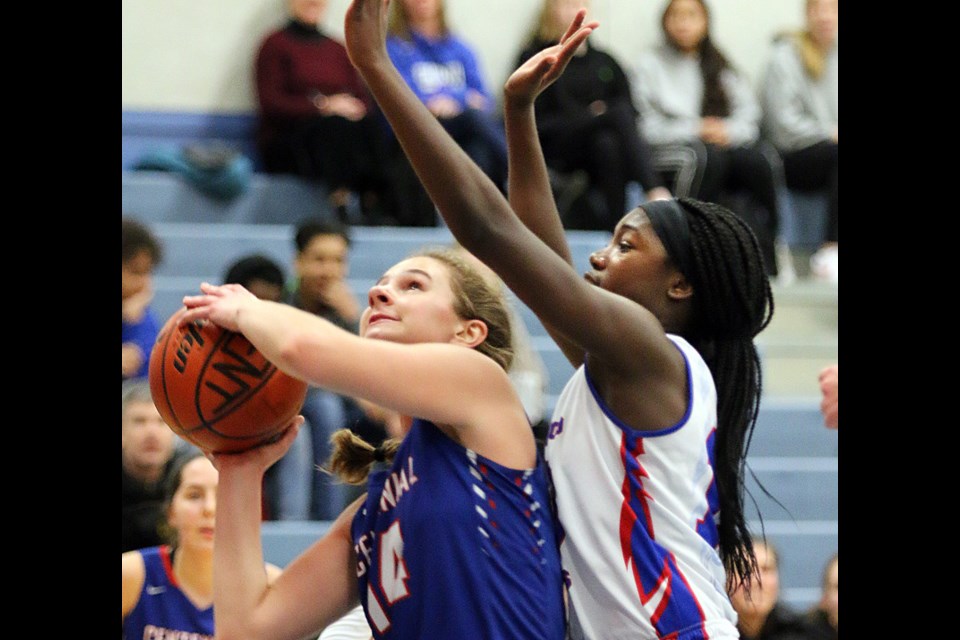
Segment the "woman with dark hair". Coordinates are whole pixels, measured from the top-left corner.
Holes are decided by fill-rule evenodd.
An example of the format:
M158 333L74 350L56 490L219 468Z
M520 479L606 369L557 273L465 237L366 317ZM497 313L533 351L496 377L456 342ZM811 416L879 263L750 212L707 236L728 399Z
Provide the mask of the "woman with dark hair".
M213 563L218 473L210 461L199 452L180 460L168 479L165 489L165 521L162 526L167 544L122 553L122 632L124 640L140 640L146 637L191 637L199 640L212 639L214 634L213 587ZM272 582L280 573L279 567L267 564L263 566L268 581Z
M509 203L478 167L467 158L410 91L387 58L382 0L355 0L346 18L347 49L457 241L493 270L542 321L576 371L557 401L545 448L562 532L561 551L568 585L571 633L597 640L632 638L737 638L736 617L724 587L749 580L756 567L744 510L745 460L761 397L761 366L753 340L773 316L773 298L756 237L741 219L722 206L687 198L648 202L622 216L609 243L592 254L586 275L576 272L554 201L538 140L533 104L537 95L557 78L596 24L583 25L584 11L579 12L558 44L531 57L505 84L505 110L510 156Z
M330 0L286 0L288 15L285 24L265 35L256 54L254 76L259 110L256 142L266 171L270 173L288 173L323 182L329 190L329 203L340 219L346 221L352 193L358 198L366 222L378 223L388 207L388 181L383 169L385 140L369 94L347 58L343 45L322 27Z
M759 126L761 111L751 83L732 64L714 42L709 31L710 12L704 0L669 0L662 15L663 44L646 51L638 61L635 89L642 133L657 154L669 146L689 147L698 156L697 174L688 193L677 193L712 202L722 201L739 192L749 194L760 211L739 207L738 213L748 221L761 244L767 273L775 276L777 269L774 247L778 232L779 212L777 189L780 172L780 160L773 149L760 144Z

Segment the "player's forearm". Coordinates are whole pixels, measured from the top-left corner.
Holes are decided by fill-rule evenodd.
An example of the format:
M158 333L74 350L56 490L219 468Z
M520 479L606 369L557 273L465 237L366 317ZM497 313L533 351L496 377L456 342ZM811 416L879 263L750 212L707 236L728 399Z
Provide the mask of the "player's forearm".
M214 542L214 606L217 637L224 640L257 638L254 626L257 608L266 596L268 588L261 541L261 502L262 472L248 464L231 464L227 461L221 464L217 500L217 519Z
M508 145L509 176L508 181L509 198L512 209L529 229L568 262L573 262L553 195L547 168L543 155L536 126L535 112L532 104L516 105L507 101L505 109L505 121Z

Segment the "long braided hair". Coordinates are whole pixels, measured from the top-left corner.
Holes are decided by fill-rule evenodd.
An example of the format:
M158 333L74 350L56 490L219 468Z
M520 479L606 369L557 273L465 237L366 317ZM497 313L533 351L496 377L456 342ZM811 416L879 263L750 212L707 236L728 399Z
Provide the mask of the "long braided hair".
M761 363L753 338L769 324L775 307L772 292L764 266L758 241L748 225L737 215L723 206L690 198L677 198L687 215L690 229L691 264L687 276L694 289L692 323L685 337L703 356L715 380L718 398L718 421L715 445L715 474L721 510L719 528L720 550L731 587L741 583L749 584L756 571L756 562L744 512L746 458L758 413L762 390Z

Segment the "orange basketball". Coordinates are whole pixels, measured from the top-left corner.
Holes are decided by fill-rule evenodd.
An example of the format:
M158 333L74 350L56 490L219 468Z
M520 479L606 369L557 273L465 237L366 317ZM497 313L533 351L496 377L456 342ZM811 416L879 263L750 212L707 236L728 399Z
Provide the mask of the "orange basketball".
M215 452L236 452L251 448L278 435L302 407L307 391L307 384L282 372L268 360L241 334L225 330L210 322L201 321L180 325L179 320L187 309L181 308L164 325L152 350L149 367L149 381L154 402L167 424L179 435L203 449Z

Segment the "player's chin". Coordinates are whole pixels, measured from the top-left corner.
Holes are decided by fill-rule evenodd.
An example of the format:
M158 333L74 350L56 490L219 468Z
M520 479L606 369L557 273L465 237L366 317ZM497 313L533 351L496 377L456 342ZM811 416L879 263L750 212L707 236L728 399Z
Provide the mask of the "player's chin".
M363 334L363 337L373 339L393 341L397 341L395 332L391 331L389 325L390 323L386 321L378 321L367 325Z

